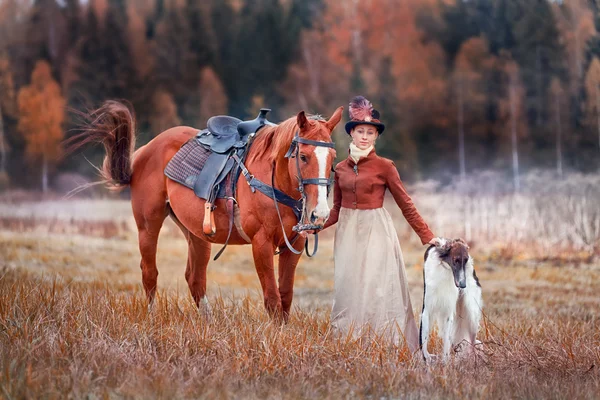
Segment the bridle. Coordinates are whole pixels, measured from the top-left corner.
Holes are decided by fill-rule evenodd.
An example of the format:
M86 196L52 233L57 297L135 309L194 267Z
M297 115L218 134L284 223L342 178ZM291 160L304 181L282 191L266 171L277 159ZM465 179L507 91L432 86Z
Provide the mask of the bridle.
M286 246L293 254L301 254L302 250L299 251L293 248L293 244L299 237L299 233L308 230L317 230L322 228L321 226L303 223L306 218L306 198L305 185L311 185L326 186L328 196L334 179L324 178L312 178L304 179L301 174L299 156L299 148L298 144L304 144L318 147L335 148L335 144L331 142L316 141L303 138L299 136L299 131L296 131L295 135L284 158L296 158L298 189L301 195L301 199L296 199L275 188L275 180L276 162L274 161L272 166L271 183L271 187L256 178L249 172L240 158L235 155L233 157L238 164L241 172L246 179L253 192L257 190L273 199L278 216ZM296 234L295 238L290 242L286 234L278 204L281 203L292 209L298 221L298 222L292 229ZM315 241L312 254L308 251L308 239L305 243L305 248L307 256L312 257L318 251L318 234L315 232ZM281 248L276 254L281 254Z
M285 155L285 158L296 158L296 165L298 186L297 190L300 192L301 196L299 203L301 203L301 212L298 218L298 223L291 229L297 233L308 230L317 230L322 228L321 226L312 224L304 224L306 217L306 198L305 185L311 185L326 186L328 197L333 180L329 178L312 178L304 179L301 174L299 156L299 144L311 145L317 147L335 148L335 143L311 140L303 138L299 136L299 131L296 131L289 148ZM292 245L286 235L276 199L274 197L274 201L282 229L284 240L288 249L295 254L301 254L303 250L297 251ZM305 243L305 249L307 256L312 257L317 252L318 246L318 234L314 233L315 237L315 241L312 254L308 251L308 239ZM272 184L274 188L275 163L274 162L272 173Z
M302 196L303 208L302 217L305 216L306 208L305 209L306 196L304 186L312 184L320 186L326 186L327 190L327 195L328 197L333 180L329 178L315 178L303 179L300 168L299 153L299 148L298 143L309 145L317 147L335 148L335 143L329 142L316 141L303 138L299 136L299 132L297 131L292 141L288 150L285 155L285 158L296 158L298 189ZM318 229L319 227L315 225L308 225L301 230L307 230ZM305 218L302 218L301 221Z

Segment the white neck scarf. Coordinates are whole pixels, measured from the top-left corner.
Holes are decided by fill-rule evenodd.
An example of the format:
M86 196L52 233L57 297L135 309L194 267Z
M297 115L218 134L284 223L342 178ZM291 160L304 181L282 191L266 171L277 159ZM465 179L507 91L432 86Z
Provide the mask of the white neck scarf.
M350 156L354 161L356 163L358 162L360 158L365 157L370 153L373 148L373 146L368 147L367 149L362 150L355 145L351 141L350 146Z

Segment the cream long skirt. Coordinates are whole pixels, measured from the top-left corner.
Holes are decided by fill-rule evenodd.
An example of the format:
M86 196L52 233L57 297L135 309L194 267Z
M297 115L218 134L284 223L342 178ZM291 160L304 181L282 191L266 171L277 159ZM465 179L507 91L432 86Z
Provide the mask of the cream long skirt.
M346 335L351 329L355 338L368 330L385 336L400 346L404 340L412 352L418 350L418 333L410 299L408 285L402 253L393 222L388 212L383 208L364 210L341 208L336 230L334 249L335 277L335 291L331 317L332 327Z

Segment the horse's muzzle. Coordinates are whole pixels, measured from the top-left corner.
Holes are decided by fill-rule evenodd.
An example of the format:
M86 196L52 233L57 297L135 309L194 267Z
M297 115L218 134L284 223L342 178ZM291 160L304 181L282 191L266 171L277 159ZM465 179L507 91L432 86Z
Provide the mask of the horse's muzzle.
M327 211L326 215L319 215L315 209L311 214L310 216L310 220L311 224L317 225L321 225L321 227L324 225L329 216L329 211Z

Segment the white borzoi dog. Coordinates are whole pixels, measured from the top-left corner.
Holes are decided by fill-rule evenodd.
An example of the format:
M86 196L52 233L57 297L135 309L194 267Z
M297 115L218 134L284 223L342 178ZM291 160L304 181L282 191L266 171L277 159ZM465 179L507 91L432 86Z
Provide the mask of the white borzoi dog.
M425 253L424 272L424 296L419 338L423 355L426 361L431 360L431 355L428 351L427 345L431 328L437 323L439 333L443 339L443 360L447 362L451 348L465 342L472 352L475 344L481 318L483 305L481 288L473 266L473 258L468 254L469 246L461 239L454 240L442 239L438 246L430 246Z

